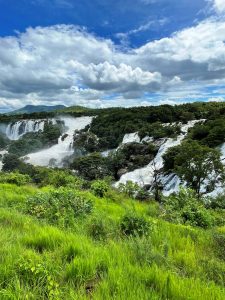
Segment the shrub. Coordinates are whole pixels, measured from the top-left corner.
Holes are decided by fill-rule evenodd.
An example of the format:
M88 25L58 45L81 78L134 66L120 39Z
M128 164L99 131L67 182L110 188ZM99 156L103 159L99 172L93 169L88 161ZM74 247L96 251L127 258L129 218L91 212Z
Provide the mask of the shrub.
M40 219L44 219L51 223L55 224L59 224L65 226L69 225L73 222L75 218L80 216L84 216L91 213L93 208L93 205L91 201L79 195L77 195L75 191L68 189L60 188L60 189L52 191L46 193L42 192L28 199L26 203L26 212Z
M0 179L0 183L8 183L15 184L19 186L27 184L31 182L31 180L30 176L18 173L2 173Z
M205 228L212 226L214 222L213 216L211 215L209 210L207 210L197 197L195 192L190 189L181 188L178 194L172 195L164 199L165 207L165 213L164 217L169 221L177 223L186 224L194 226L197 226Z
M40 291L40 295L42 294L43 298L46 298L50 300L55 300L59 299L60 293L59 289L59 285L55 280L47 269L44 264L39 263L35 263L30 260L28 261L21 261L19 264L19 277L22 283L24 284L28 283L32 288L36 288Z
M208 210L206 209L201 205L200 205L196 202L191 202L186 205L185 206L181 213L181 215L185 224L189 224L193 226L197 226L205 228L211 227L213 223L213 218Z
M214 199L209 199L211 200L208 205L210 208L215 209L225 209L225 196L222 192L222 194L220 194Z
M143 217L139 216L134 213L129 213L125 215L124 215L121 221L120 226L121 232L127 236L141 236L148 235L150 227L150 226L149 222Z
M98 181L94 181L91 185L91 189L96 196L100 197L104 197L106 193L109 189L109 186L106 181L102 180L96 180Z
M140 187L135 197L137 200L144 201L149 200L150 196L149 192L145 189Z
M135 196L138 192L139 191L139 187L138 184L131 181L127 181L126 184L124 184L120 183L118 188L120 192L122 192L126 194L130 197L135 197Z

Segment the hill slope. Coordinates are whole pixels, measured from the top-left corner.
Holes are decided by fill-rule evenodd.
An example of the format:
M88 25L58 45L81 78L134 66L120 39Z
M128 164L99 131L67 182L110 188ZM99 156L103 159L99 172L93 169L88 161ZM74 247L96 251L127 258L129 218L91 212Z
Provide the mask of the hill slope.
M0 299L7 299L106 299L128 299L132 300L163 299L187 299L198 300L214 299L221 300L225 299L225 264L222 250L225 237L225 227L203 230L192 227L172 224L164 221L157 216L159 207L155 202L141 204L112 191L106 198L98 198L88 191L74 190L76 197L76 201L81 197L93 203L94 209L92 213L84 214L74 219L69 228L65 228L66 218L58 218L49 219L50 215L43 222L44 206L34 203L28 208L26 199L36 195L44 204L48 193L54 188L46 187L41 189L33 186L19 186L7 184L0 184L0 230L1 254L0 277ZM121 235L121 220L126 213L132 212L144 217L151 223L150 235L143 237ZM52 213L56 215L54 211L58 206L53 206Z

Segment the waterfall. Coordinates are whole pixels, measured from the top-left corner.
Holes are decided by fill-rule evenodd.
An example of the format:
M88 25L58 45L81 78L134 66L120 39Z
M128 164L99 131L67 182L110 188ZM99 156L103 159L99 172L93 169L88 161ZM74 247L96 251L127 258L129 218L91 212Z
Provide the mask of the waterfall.
M76 118L68 117L60 117L59 120L63 121L65 125L65 132L60 136L58 140L58 144L55 145L47 149L42 150L37 152L26 155L26 162L33 164L33 165L46 166L52 165L60 167L62 164L62 160L67 156L72 155L74 151L73 146L73 137L75 130L80 130L84 128L91 123L93 117L80 117Z
M156 169L161 169L163 166L163 156L169 148L179 145L181 142L185 137L187 133L189 128L193 127L197 122L204 121L202 120L196 120L192 121L189 121L186 125L182 125L181 129L182 133L175 139L169 138L164 140L156 156L147 166L127 173L121 176L120 180L116 183L116 187L117 186L121 183L125 184L128 181L132 181L137 183L141 186L146 185L150 185L153 183L154 177L153 177L155 168ZM173 191L176 190L179 185L179 178L173 174L174 175L168 178L162 178L162 181L166 182L167 192L169 190Z
M8 124L8 125L6 129L6 133L7 137L11 140L18 140L20 137L29 132L34 132L43 131L45 122L45 120L21 120Z

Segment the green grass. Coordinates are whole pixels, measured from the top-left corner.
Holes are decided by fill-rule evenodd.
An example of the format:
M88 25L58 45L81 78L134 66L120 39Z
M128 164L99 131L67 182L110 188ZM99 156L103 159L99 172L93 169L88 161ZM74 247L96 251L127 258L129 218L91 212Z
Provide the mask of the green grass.
M22 214L26 199L39 191L35 186L18 186L0 183L0 299L39 299L102 299L107 300L112 299L147 300L151 299L198 300L225 300L225 226L206 230L180 225L171 224L157 217L159 208L155 203L140 203L112 192L110 198L97 198L88 191L79 191L80 195L92 200L94 204L94 211L89 215L75 219L74 226L67 228L52 226L46 221L39 221L33 217ZM119 225L121 219L128 211L134 211L138 214L144 216L152 224L149 236L127 238L121 234ZM99 220L104 228L104 239L96 239L91 234L90 227ZM41 190L48 192L51 187L45 187Z

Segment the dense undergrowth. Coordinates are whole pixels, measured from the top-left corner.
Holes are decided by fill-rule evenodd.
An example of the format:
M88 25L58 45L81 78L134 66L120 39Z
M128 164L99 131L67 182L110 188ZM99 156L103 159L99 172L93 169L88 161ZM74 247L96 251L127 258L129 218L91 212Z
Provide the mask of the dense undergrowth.
M99 181L93 183L90 189L84 189L84 182L68 180L60 181L59 173L50 186L48 181L42 187L31 184L25 175L1 175L3 179L0 188L0 299L136 299L205 299L221 300L225 298L225 262L224 258L225 228L222 224L215 224L204 229L194 226L178 224L178 220L168 218L169 210L169 200L167 206L152 201L142 202L129 198L126 194L108 188ZM14 183L4 183L14 179Z

